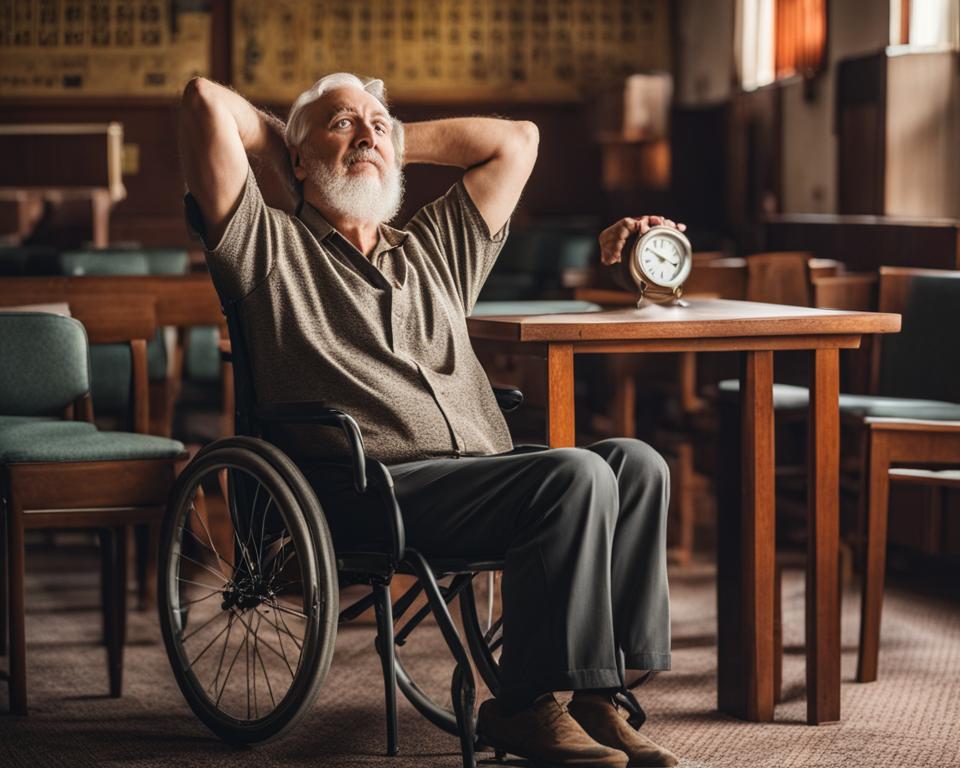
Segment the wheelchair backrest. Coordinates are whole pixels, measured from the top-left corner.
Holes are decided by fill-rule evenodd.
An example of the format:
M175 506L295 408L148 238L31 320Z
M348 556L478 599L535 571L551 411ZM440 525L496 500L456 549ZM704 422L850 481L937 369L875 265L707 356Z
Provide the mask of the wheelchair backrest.
M251 366L245 340L238 302L224 302L218 287L218 295L221 299L221 308L226 319L231 346L231 359L233 371L235 431L238 435L258 437L261 431L255 415L256 396Z

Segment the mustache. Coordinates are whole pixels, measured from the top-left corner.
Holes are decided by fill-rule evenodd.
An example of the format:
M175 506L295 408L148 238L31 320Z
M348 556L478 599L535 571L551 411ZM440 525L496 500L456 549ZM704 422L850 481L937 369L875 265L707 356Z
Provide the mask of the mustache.
M383 170L382 160L374 149L359 148L346 153L343 159L344 164L349 167L358 162L372 162L378 169Z

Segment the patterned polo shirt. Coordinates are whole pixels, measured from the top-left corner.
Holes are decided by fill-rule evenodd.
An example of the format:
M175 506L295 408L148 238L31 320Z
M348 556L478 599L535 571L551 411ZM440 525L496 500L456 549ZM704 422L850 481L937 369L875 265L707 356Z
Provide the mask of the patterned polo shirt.
M219 242L206 250L207 263L222 299L238 305L258 402L318 401L352 415L360 425L367 454L388 464L433 457L491 454L511 450L512 442L489 381L472 348L465 322L507 236L508 224L493 237L461 181L416 213L402 231L380 224L378 244L366 258L307 202L296 216L266 205L251 171L237 208ZM346 446L336 429L312 426L292 428L270 436L300 458L342 454Z

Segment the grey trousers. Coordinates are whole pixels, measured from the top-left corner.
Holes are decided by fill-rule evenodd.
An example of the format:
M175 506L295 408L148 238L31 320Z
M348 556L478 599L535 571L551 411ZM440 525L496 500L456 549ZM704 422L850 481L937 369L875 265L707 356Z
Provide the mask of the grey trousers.
M408 545L428 556L503 559L503 647L501 661L503 696L511 701L527 701L547 691L620 688L624 668L662 670L670 668L670 621L666 558L666 527L669 490L669 472L663 458L647 444L633 439L610 439L586 447L420 461L389 466L403 516ZM351 474L303 467L325 508L338 549L374 545L381 515L352 490Z

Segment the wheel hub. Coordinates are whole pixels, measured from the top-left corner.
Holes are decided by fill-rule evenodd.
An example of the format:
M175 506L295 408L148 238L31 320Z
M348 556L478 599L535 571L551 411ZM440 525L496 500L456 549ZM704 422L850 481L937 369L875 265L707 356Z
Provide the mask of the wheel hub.
M222 610L228 610L235 606L245 611L255 608L265 602L272 600L273 594L266 582L258 576L254 576L230 585L223 593L224 600L221 605Z

